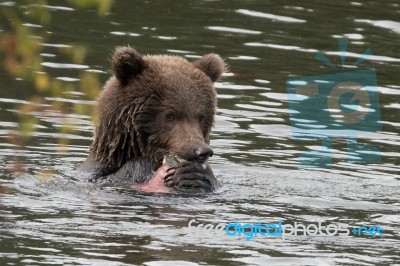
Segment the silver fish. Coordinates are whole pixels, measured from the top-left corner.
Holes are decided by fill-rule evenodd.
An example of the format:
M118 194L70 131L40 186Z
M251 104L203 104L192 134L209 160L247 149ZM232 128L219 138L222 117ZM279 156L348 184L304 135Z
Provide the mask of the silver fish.
M186 161L186 160L176 155L165 155L163 159L163 164L167 164L171 167L175 167L179 164Z

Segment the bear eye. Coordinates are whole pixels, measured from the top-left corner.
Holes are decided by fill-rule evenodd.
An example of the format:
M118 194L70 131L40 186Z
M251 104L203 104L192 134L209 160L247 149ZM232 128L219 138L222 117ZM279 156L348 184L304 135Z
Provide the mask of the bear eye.
M169 121L171 121L175 120L175 114L172 112L168 112L166 115L166 119Z
M202 122L204 121L205 117L204 115L199 115L199 121Z

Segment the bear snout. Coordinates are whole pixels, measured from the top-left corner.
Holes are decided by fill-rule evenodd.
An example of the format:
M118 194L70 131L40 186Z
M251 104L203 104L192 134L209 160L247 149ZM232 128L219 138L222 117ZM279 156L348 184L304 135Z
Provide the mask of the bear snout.
M213 151L208 145L204 145L199 147L194 150L195 157L195 161L203 163L203 162L207 161L209 157L212 157L213 153Z
M210 157L213 155L213 151L207 144L203 143L204 144L197 145L188 149L187 148L186 154L181 154L183 155L182 157L188 161L190 161L200 163L205 163L208 159Z

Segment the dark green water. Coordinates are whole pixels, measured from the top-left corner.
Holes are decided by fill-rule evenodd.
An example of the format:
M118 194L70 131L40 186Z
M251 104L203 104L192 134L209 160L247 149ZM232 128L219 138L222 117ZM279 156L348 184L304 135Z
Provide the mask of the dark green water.
M219 107L211 144L215 155L209 160L223 186L221 190L209 196L189 198L141 195L136 193L101 190L84 182L74 168L85 159L91 140L93 125L89 116L77 114L71 109L68 116L80 125L78 130L66 136L70 140L66 153L59 153L56 145L62 120L58 113L34 113L40 122L30 144L19 150L9 140L9 134L17 128L18 104L36 93L31 83L0 74L0 265L337 265L398 265L400 261L400 78L400 3L394 0L349 2L345 1L160 1L116 1L107 17L100 17L92 9L76 10L61 1L52 1L48 7L54 17L48 26L49 38L44 45L45 71L76 86L80 67L87 66L87 71L99 72L102 83L109 77L109 57L114 47L128 44L145 54L178 54L191 60L210 52L219 53L230 66L230 72L216 84L219 97ZM289 78L340 73L360 69L375 69L378 90L382 129L358 135L360 143L372 145L379 150L381 162L373 164L352 164L347 161L345 138L336 138L333 143L333 168L304 169L299 167L300 154L322 145L321 139L298 140L293 138L286 85ZM195 225L239 222L243 223L272 222L332 225L350 229L361 226L382 226L383 236L358 236L354 234L329 236L288 236L285 240L280 237L256 236L247 242L244 236L228 236L222 231L187 228L190 219L196 219ZM72 65L56 46L79 44L88 46L87 59L80 65ZM63 102L78 102L90 108L95 104L81 93L66 93L55 100ZM348 38L348 55L342 68L338 42L339 38ZM8 170L17 157L28 171L23 174L14 174ZM315 59L316 51L322 51L337 68L332 68ZM41 170L53 170L55 174L49 182L36 177ZM369 48L373 55L356 67L351 65ZM1 2L1 10L11 3ZM13 8L24 10L23 6L15 4ZM5 31L5 26L0 25L1 32Z

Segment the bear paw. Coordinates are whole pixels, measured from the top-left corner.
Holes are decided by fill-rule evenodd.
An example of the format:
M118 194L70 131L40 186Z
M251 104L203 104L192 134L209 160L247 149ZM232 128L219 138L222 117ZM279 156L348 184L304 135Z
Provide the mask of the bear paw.
M213 189L209 174L207 172L204 168L202 164L194 162L186 161L174 167L172 167L167 170L168 174L164 177L164 182L167 187L171 187L181 192L191 192L189 193L198 192L211 192Z

